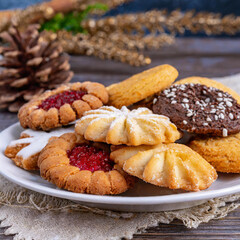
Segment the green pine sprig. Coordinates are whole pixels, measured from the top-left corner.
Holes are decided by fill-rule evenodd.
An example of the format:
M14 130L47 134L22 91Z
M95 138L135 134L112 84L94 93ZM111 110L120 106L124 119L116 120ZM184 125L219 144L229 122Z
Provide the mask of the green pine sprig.
M99 3L95 3L97 4L90 5L84 10L80 12L70 12L65 14L61 13L57 13L53 18L48 21L44 22L41 26L41 31L45 30L49 31L56 32L60 30L64 30L69 31L73 33L87 33L87 32L81 25L82 21L87 18L87 17L92 11L96 10L107 11L108 9L107 5Z

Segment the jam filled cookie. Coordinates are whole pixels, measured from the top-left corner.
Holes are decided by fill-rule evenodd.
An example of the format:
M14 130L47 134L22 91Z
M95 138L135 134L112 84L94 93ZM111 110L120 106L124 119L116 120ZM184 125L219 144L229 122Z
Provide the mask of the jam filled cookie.
M60 188L79 193L87 193L100 195L111 194L119 194L126 191L134 183L134 178L125 173L122 169L111 160L109 155L108 146L105 144L90 143L82 139L77 141L77 139L74 133L68 133L50 142L42 151L39 157L38 164L41 176L45 179L55 184Z
M167 117L155 114L150 110L146 108L141 108L130 111L124 106L120 110L111 106L104 106L98 109L85 112L83 117L76 123L75 130L76 134L84 137L85 139L98 142L105 142L109 144L120 145L122 144L135 146L143 144L149 145L153 145L164 142L166 143L173 142L180 138L180 134L175 125L171 123Z
M42 129L43 130L47 130L61 126L66 125L71 122L81 117L85 111L98 108L104 104L108 102L108 94L105 88L102 84L90 82L81 82L65 85L64 85L52 91L48 91L39 96L23 106L19 111L18 115L20 123L23 128L27 128L28 127L34 130Z
M240 106L235 99L228 93L213 87L208 87L201 84L187 83L185 84L173 85L169 88L164 90L155 100L153 106L153 112L156 113L168 116L173 123L179 128L192 133L201 134L210 134L214 136L222 136L226 137L230 134L238 133L240 130Z
M122 167L124 171L145 181L152 184L163 187L167 187L171 189L183 189L189 191L199 191L207 188L217 179L217 174L214 168L204 159L190 148L184 145L172 143L168 144L163 144L152 146L124 147L111 152L110 158L121 167Z
M155 67L138 74L134 75L131 77L119 83L114 84L107 87L107 90L109 94L109 105L116 106L114 107L120 108L123 106L128 106L140 101L166 88L172 84L178 76L178 71L173 67L169 65L161 65L156 67Z
M70 128L61 128L50 132L36 131L29 129L23 131L20 136L20 139L11 141L10 143L7 147L5 151L5 155L10 158L14 161L16 165L27 170L35 170L39 169L37 164L39 155L41 151L46 145L47 143L55 137L58 137L65 133L72 132L73 132L73 127L68 127Z
M228 173L240 173L240 133L233 135L223 138L219 137L213 138L197 139L190 142L188 146L197 152L213 166L216 170L216 171Z

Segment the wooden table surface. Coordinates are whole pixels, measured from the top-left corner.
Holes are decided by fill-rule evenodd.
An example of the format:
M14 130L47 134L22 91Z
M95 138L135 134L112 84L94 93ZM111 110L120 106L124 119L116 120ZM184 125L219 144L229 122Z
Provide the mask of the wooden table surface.
M179 72L179 79L186 77L195 75L209 77L220 77L240 73L240 39L213 39L209 38L205 39L195 38L179 38L174 46L167 47L157 51L150 51L146 53L153 59L151 65L139 68L128 66L128 65L112 61L103 61L93 57L75 56L71 56L71 67L75 74L73 81L96 81L108 85L112 83L120 81L134 74L154 66L162 64L170 64L177 68ZM210 221L210 223L202 224L196 229L188 229L179 221L175 221L171 224L161 224L157 227L148 229L144 234L135 235L133 239L211 239L240 239L240 208L233 212L223 219ZM18 120L15 114L2 111L0 114L0 130L4 129ZM0 240L8 240L13 239L13 236L7 236L3 235L3 228L0 231Z

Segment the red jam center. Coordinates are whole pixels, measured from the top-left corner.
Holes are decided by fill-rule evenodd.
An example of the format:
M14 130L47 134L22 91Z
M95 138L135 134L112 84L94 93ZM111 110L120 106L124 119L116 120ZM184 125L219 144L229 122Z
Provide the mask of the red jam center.
M101 149L91 146L85 144L74 147L71 151L67 152L70 160L70 164L77 167L81 170L88 170L92 172L100 170L101 171L107 172L112 170L114 163L110 160L109 155L107 152Z
M61 93L54 95L51 96L44 100L38 107L43 109L46 111L47 111L51 108L56 108L58 109L66 103L71 104L76 100L81 100L82 98L86 93L87 92L81 91L73 91L68 90L70 91L65 91Z

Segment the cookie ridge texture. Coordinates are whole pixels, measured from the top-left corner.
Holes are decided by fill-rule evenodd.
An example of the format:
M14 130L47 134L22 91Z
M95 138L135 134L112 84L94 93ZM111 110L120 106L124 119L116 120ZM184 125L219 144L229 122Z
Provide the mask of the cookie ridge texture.
M75 130L76 134L84 137L85 139L97 142L104 142L109 144L120 145L122 144L135 146L144 144L149 145L153 145L165 142L165 143L174 142L181 137L179 132L174 124L170 122L168 118L164 116L153 114L152 111L146 108L139 108L131 111L124 106L120 109L110 106L104 106L98 109L85 112L83 117L76 123Z
M114 151L112 151L110 157L118 164L122 167L124 171L145 181L152 184L163 187L167 187L171 189L183 189L189 191L199 191L207 188L217 179L217 174L214 168L204 159L190 148L181 144L169 143L171 144L161 144L154 146L123 147Z

